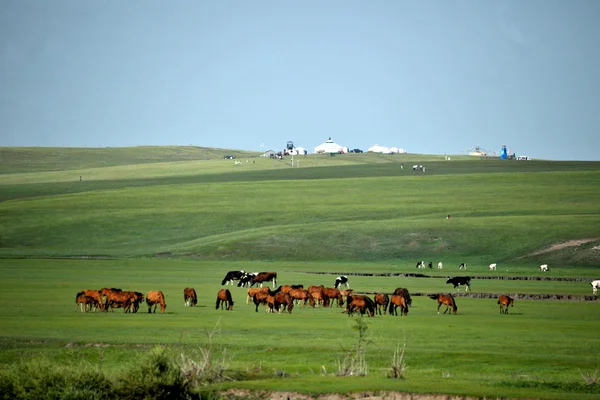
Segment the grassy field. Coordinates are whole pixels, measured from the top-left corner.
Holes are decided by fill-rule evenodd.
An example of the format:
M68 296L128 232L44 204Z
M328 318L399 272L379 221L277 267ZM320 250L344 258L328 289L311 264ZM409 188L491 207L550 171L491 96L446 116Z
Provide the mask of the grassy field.
M221 149L203 153L202 148L133 148L88 150L58 149L3 149L0 179L0 275L0 363L8 368L33 359L52 358L60 363L94 365L113 377L158 345L165 345L170 353L199 357L207 345L218 355L224 351L232 357L228 369L238 374L236 380L212 384L211 389L239 388L343 393L363 390L531 398L600 398L599 388L584 381L598 370L598 302L576 302L517 300L509 315L500 315L494 299L457 298L458 316L437 315L435 301L416 295L408 317L366 317L368 377L337 377L338 363L358 343L357 318L350 318L336 308L295 308L292 315L269 315L245 303L245 289L231 288L236 302L233 312L214 310L215 295L227 270L278 271L280 284L332 285L336 274L383 274L422 272L434 278L349 275L352 288L364 292L392 292L397 286L428 294L453 290L445 281L451 275L545 276L583 278L588 281L555 281L474 279L473 292L500 294L591 294L590 280L599 278L600 163L578 162L472 160L457 155L444 162L440 156L367 154L299 157L300 168L291 168L291 159L281 161L243 155L250 161L239 166L222 158ZM74 295L83 288L120 287L126 290L163 290L167 300L166 314L76 313ZM395 347L405 345L406 379L388 379ZM189 285L199 293L199 307L186 309L180 292ZM413 265L419 260L444 262L444 270L416 270ZM589 239L586 243L539 254L534 253L575 239ZM427 165L427 175L415 175L410 167L417 162ZM550 264L550 272L543 274L536 269L542 263ZM460 262L468 263L468 273L457 271ZM486 270L490 262L498 263L497 273Z

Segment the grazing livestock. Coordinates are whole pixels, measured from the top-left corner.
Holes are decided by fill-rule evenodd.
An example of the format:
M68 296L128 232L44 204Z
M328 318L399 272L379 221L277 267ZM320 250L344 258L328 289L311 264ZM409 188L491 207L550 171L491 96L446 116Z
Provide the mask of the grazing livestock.
M232 299L231 292L227 289L220 289L217 295L216 302L216 309L218 310L220 305L222 310L224 305L226 305L226 310L232 310L233 308L234 303Z
M408 290L405 288L396 288L393 294L394 295L402 295L405 299L407 305L410 306L412 305L412 300Z
M348 277L344 275L340 275L342 276L338 276L335 280L334 288L338 289L341 285L345 285L346 289L349 289L350 287L348 281Z
M289 293L278 292L274 297L274 309L280 313L286 311L291 314L294 306L294 302Z
M541 270L539 271L546 272L548 271L548 265L546 264L543 264L542 266L541 264L539 268Z
M495 263L489 265L489 270L491 271L493 271L491 270L496 271L497 264Z
M161 313L164 313L166 308L166 304L165 300L164 295L161 291L149 291L146 295L146 302L148 306L148 313L156 312L157 305L160 305ZM153 305L154 309L152 310Z
M374 302L376 306L376 310L380 316L381 315L382 315L381 309L383 308L383 315L386 315L387 311L387 308L390 300L388 295L385 293L379 293L374 296Z
M76 310L75 308L76 312L78 307L79 308L81 312L87 312L99 306L100 303L92 297L82 294L77 297L76 298Z
M366 295L351 295L346 299L348 300L346 310L349 316L357 311L364 315L367 311L371 317L375 317L375 305L372 299Z
M442 269L443 267L443 263L441 262L439 262L437 266L438 269Z
M430 261L428 264L428 268L431 269L432 269L433 265L434 264Z
M453 284L453 288L455 289L459 288L460 284L465 286L465 291L471 290L470 289L470 284L471 278L467 276L465 277L457 277L449 278L446 282L446 284Z
M407 304L404 296L400 295L392 295L390 299L389 308L389 315L398 315L397 309L399 306L401 311L400 314L406 316L409 310L408 304Z
M281 291L281 287L272 292L268 287L265 287L266 290L256 293L253 297L253 301L256 307L255 311L258 312L258 305L262 304L266 305L266 311L273 313L275 306L275 296Z
M196 306L197 302L197 296L196 292L194 288L185 288L184 291L184 302L185 306Z
M465 263L461 263L459 266L459 270L463 270L462 269L466 270L467 268L467 264Z
M424 261L419 261L418 263L417 261L416 267L417 269L424 268L425 268L425 264Z
M137 294L135 292L125 291L108 291L106 297L106 306L110 308L113 313L115 308L123 308L124 312L127 313L133 311L135 312L137 306L138 298Z
M322 291L323 297L325 301L330 308L333 303L333 299L337 301L338 307L342 307L344 303L344 301L343 297L340 292L337 288L323 288Z
M249 304L249 302L254 296L256 294L260 292L266 292L270 289L267 287L264 287L260 288L249 288L247 294L246 304Z
M457 308L456 303L452 295L450 294L437 294L429 296L432 299L437 300L438 304L437 310L439 315L439 310L442 304L446 305L446 309L444 312L445 315L449 310L451 306L452 310L452 313L457 314Z
M322 305L324 306L328 306L329 304L326 297L324 296L323 291L325 289L323 285L315 286L316 285L311 285L307 289L314 299L316 303L316 306Z
M600 287L600 280L595 280L590 283L592 287L594 296L595 295L597 295L598 288Z
M95 300L97 304L93 308L97 309L98 307L102 312L104 309L104 303L106 303L102 300L102 296L100 292L101 291L95 290L86 289L77 293L76 298L77 302L77 298L83 295L90 297Z
M99 291L101 298L101 302L103 303L104 311L107 312L108 310L108 295L112 292L121 292L122 290L118 288L105 288L107 287L103 288Z
M311 293L304 289L300 288L301 289L292 289L289 293L289 294L293 301L295 301L297 304L302 301L303 302L303 306L306 306L306 302L308 301L311 307L315 308L315 300Z
M303 285L299 284L300 285L282 285L281 288L281 292L285 293L289 293L291 290L296 289L303 289Z
M254 286L256 283L260 283L260 286L263 287L263 282L267 282L271 281L272 283L273 288L275 288L277 284L276 280L277 278L277 273L275 272L260 272L255 276L253 277L251 282L252 282L250 286Z
M222 281L221 285L229 285L229 284L233 286L233 282L234 280L238 280L239 281L245 274L246 273L242 270L238 270L240 271L228 271L226 275Z
M252 279L257 275L258 275L258 272L254 272L252 273L245 273L239 281L237 285L239 287L250 287L252 283Z
M501 314L508 314L508 310L509 306L514 307L514 299L508 296L504 295L500 295L497 304L499 304Z

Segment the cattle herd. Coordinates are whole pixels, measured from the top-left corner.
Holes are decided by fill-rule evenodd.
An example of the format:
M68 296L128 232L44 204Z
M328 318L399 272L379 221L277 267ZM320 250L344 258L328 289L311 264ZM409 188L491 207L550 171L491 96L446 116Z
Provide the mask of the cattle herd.
M256 313L261 305L270 313L292 312L295 305L315 307L330 307L334 304L341 308L345 305L344 313L351 315L358 313L373 316L382 314L397 315L400 307L400 315L406 316L412 303L409 292L406 288L397 288L391 296L385 293L376 293L373 299L366 294L359 294L350 289L348 276L342 275L335 279L334 287L310 286L305 289L303 285L284 285L277 287L277 272L259 272L249 273L241 270L228 272L220 285L233 285L238 280L237 287L248 287L246 303L254 303ZM150 291L144 296L141 292L125 291L115 288L103 288L99 290L88 289L78 292L76 296L76 306L81 312L114 310L114 308L123 308L124 313L136 313L145 298L149 313L156 313L156 308L160 305L161 314L166 311L165 295L160 291ZM229 289L219 289L216 299L216 309L232 310L234 303L233 298ZM446 305L446 312L457 313L456 303L452 294L436 294L428 296L438 301L438 315L441 306ZM452 284L455 290L465 285L465 291L470 290L471 278L467 276L448 277L446 284ZM184 289L184 306L196 306L198 301L195 289L188 287ZM514 299L502 294L498 299L501 314L508 314L508 306L514 306ZM600 284L600 280L591 281L593 294L597 294ZM544 272L549 270L547 264L542 264L539 269ZM419 261L416 268L425 268L425 261ZM495 271L497 263L489 265L489 271ZM466 263L460 263L459 270L467 269ZM443 264L439 261L437 269L443 269ZM263 287L263 283L272 283L272 290L268 285ZM432 268L433 263L429 262L428 267Z

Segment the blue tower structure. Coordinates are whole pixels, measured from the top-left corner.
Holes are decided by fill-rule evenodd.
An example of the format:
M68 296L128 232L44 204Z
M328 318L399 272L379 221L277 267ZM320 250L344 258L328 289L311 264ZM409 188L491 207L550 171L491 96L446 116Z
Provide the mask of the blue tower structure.
M502 145L502 148L500 152L500 159L504 160L507 159L507 150L506 145Z

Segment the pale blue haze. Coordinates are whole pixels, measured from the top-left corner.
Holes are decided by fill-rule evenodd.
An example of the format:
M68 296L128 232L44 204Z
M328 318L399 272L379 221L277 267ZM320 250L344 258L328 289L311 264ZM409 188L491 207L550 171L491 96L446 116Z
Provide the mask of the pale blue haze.
M191 145L252 150L282 149L288 140L311 151L330 136L338 144L365 149L375 144L400 147L414 153L457 154L479 145L489 151L498 151L503 144L518 155L557 160L600 160L600 0L488 0L454 1L256 0L172 1L0 0L0 146L40 146L107 147L146 145Z

